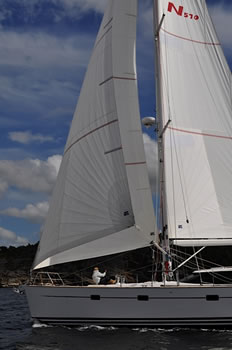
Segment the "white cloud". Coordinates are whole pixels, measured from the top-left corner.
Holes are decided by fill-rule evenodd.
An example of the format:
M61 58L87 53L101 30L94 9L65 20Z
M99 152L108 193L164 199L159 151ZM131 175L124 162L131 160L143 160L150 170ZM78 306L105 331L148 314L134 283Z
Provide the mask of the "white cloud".
M8 187L13 186L19 189L28 190L35 192L39 191L49 193L52 191L57 175L62 158L63 157L59 155L55 155L49 158L45 162L38 159L29 159L18 161L0 160L0 177L2 181L6 183Z
M86 54L89 50L88 45L90 36L82 33L75 33L75 36L70 34L68 38L62 36L58 37L41 32L26 32L2 31L0 33L0 47L2 51L0 58L0 64L4 64L18 66L25 66L25 68L29 69L36 66L58 67L63 66L69 66L86 65Z
M13 232L5 229L1 227L0 228L0 246L8 246L12 245L13 246L26 245L29 243L27 239L23 237L19 236L18 236Z
M27 219L30 221L37 223L43 223L49 208L49 206L48 202L39 202L41 203L33 204L29 204L23 209L14 208L10 208L0 211L0 214L3 215Z
M91 10L93 10L97 12L104 12L105 9L107 4L107 0L52 0L57 4L62 4L66 10L70 11L77 10L84 12Z
M24 131L26 132L9 132L9 134L8 135L10 140L24 144L28 144L32 142L37 142L41 143L48 142L53 142L54 140L54 138L50 136L45 136L41 134L33 134L29 131Z
M57 37L41 32L23 32L19 33L11 31L0 31L0 50L2 54L0 56L0 96L8 110L14 110L17 114L21 113L30 115L30 121L33 114L36 119L38 115L44 118L48 117L55 110L61 110L71 116L74 110L80 86L90 54L94 39L91 35L82 33L77 33L68 37Z
M8 184L7 182L0 179L0 198L5 194L8 188Z
M158 151L157 142L151 139L147 134L143 134L143 137L145 152L147 162L149 178L152 190L153 193L157 193L158 175L159 164L158 157Z
M51 23L60 21L67 18L74 19L79 19L86 12L91 10L102 14L105 9L107 4L107 0L14 0L10 2L7 0L2 0L0 12L0 23L4 24L4 21L9 21L13 19L17 15L17 11L23 14L23 16L20 20L27 24L35 21L44 14L44 4L46 4L46 15L49 19Z

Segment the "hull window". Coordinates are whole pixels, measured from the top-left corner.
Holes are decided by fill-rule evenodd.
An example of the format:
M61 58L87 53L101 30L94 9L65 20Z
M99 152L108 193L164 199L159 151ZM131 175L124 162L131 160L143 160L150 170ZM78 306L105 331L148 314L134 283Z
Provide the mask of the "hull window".
M218 301L219 300L219 296L217 295L206 295L206 300L209 301Z
M145 295L138 295L137 298L138 301L148 301L149 300L149 296Z

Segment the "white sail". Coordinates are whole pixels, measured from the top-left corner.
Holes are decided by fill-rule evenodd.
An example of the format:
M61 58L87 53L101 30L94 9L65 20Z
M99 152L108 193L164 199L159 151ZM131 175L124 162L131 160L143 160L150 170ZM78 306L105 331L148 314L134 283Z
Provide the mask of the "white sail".
M166 192L167 220L169 238L173 239L175 244L186 245L216 245L232 244L232 119L231 94L231 73L224 56L204 0L172 0L158 0L158 8L157 29L164 13L165 17L159 32L159 44L161 104L161 114L164 128L170 120L163 137L164 141L165 184Z
M137 0L110 0L99 31L83 85L66 145L63 159L51 202L44 230L34 264L35 269L51 265L130 250L146 246L154 239L155 223L151 192L148 177L143 144L138 103L137 80L135 61L135 52L137 5Z

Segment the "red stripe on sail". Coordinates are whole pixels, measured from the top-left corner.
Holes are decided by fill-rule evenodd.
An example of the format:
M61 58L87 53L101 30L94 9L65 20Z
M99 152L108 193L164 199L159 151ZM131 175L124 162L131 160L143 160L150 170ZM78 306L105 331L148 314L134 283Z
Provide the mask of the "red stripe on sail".
M232 137L228 136L224 136L220 135L212 134L200 132L196 132L188 130L176 128L170 127L167 128L169 129L180 132L196 135L199 135L204 136L217 138L226 139L232 140Z
M221 46L221 44L220 43L206 42L199 41L184 37L178 35L170 32L162 28L161 27L162 31L163 31L168 34L172 36L176 37L183 40L189 41L195 43L207 45L217 46Z
M79 138L75 141L65 150L64 154L65 154L77 143L86 137L101 129L114 123L118 122L118 119L114 119L116 120L113 120L98 127L90 131Z

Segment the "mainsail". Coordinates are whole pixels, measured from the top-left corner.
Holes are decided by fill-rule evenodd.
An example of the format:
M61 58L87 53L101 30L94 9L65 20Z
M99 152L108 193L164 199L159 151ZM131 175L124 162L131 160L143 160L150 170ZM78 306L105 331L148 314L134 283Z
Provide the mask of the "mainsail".
M152 199L144 151L138 102L136 66L135 64L137 4L137 0L110 0L97 37L72 123L58 177L52 198L48 215L34 264L35 269L56 264L121 252L147 246L154 239L155 221Z
M156 24L156 30L165 14L159 33L159 67L160 81L161 109L160 113L163 121L163 126L168 126L163 136L166 192L167 221L169 238L179 245L219 245L232 244L232 116L231 93L231 72L228 66L214 28L204 0L158 0L158 12Z

